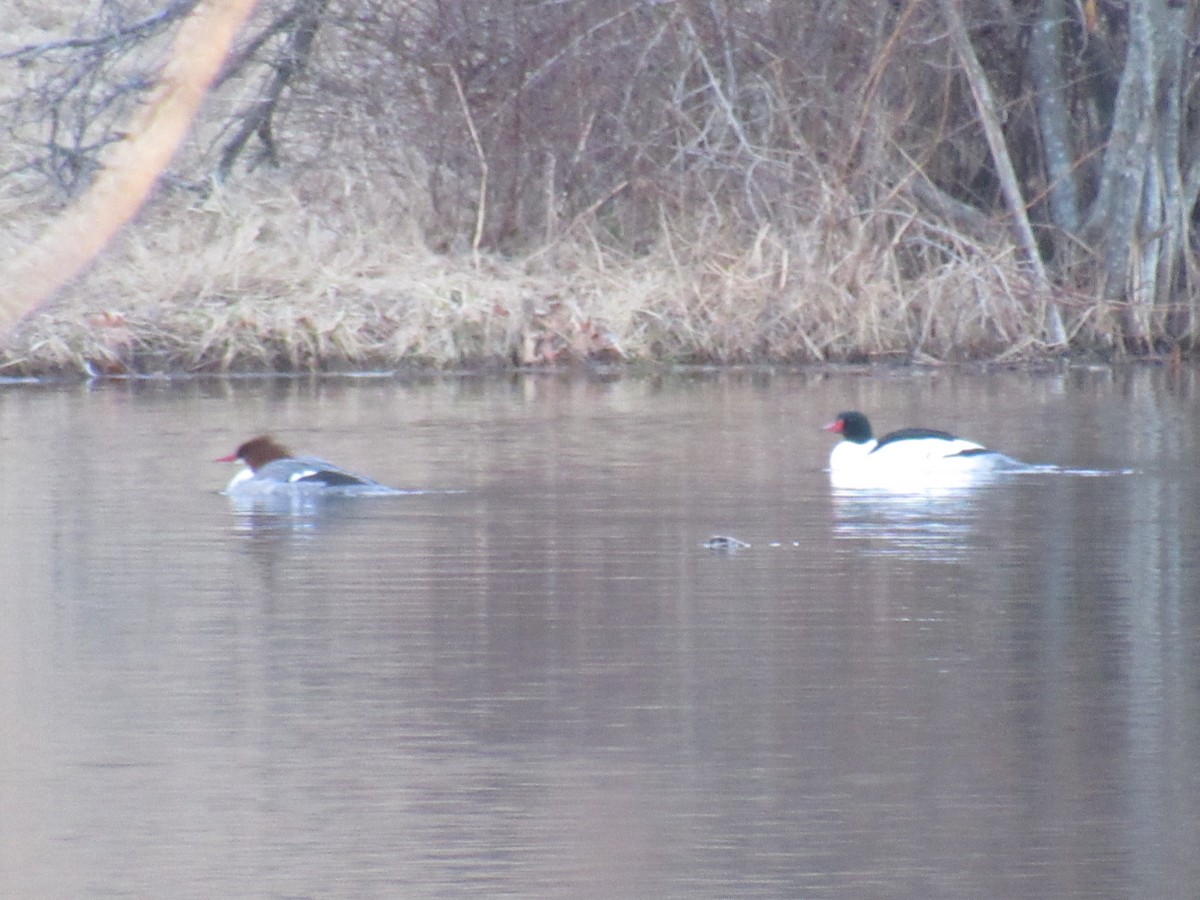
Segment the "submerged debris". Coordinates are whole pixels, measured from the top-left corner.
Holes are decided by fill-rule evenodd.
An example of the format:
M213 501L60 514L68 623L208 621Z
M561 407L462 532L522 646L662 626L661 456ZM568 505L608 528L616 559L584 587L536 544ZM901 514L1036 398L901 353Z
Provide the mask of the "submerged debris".
M735 551L741 549L750 547L750 544L730 536L714 535L700 545L706 549L717 551Z

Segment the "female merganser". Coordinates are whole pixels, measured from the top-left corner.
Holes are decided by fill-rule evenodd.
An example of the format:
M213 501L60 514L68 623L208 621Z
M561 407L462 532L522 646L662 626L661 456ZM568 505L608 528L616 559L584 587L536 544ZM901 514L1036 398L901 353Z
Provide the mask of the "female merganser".
M323 492L341 495L389 494L402 492L362 476L351 473L321 459L310 456L293 456L289 450L271 437L263 435L244 442L231 454L218 458L216 462L231 462L240 461L246 465L234 476L225 489L226 494L266 494L292 491Z
M920 428L905 428L875 439L868 419L860 411L841 412L825 429L844 437L831 451L829 464L831 475L838 486L894 487L967 484L993 473L1027 468L1024 463L978 444L942 431Z

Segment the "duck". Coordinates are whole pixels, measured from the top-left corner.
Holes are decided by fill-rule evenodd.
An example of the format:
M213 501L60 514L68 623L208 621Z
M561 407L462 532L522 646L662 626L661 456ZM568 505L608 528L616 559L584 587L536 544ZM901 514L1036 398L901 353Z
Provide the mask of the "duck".
M939 430L916 427L903 428L876 439L868 418L859 411L844 411L823 428L844 438L830 451L829 470L836 486L892 487L971 484L999 472L1028 468L1024 463L970 440Z
M240 462L245 465L230 481L222 493L229 495L266 494L296 492L348 495L403 493L366 477L355 474L317 457L295 455L285 446L270 435L260 435L244 442L231 453L217 458L215 462Z

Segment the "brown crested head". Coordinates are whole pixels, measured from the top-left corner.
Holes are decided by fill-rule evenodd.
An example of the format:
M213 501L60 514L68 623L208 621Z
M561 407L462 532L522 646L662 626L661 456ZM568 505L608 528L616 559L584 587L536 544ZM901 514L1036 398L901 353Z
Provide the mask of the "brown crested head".
M229 461L240 460L246 464L250 469L255 471L273 461L291 457L291 452L272 437L267 435L263 435L251 439L241 444L234 453L218 459L218 461Z

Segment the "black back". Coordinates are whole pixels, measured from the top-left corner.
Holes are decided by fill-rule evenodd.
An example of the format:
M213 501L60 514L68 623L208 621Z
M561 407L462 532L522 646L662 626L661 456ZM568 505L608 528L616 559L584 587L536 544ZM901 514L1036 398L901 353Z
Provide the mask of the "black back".
M911 439L917 439L930 438L948 440L958 440L956 436L944 431L914 427L901 429L890 433L879 440L878 446L880 447L890 442Z

